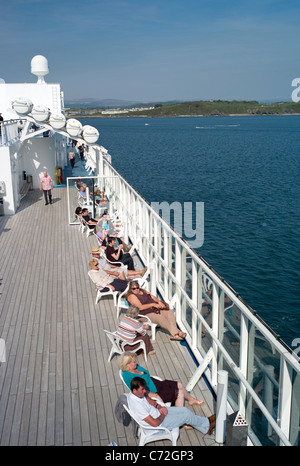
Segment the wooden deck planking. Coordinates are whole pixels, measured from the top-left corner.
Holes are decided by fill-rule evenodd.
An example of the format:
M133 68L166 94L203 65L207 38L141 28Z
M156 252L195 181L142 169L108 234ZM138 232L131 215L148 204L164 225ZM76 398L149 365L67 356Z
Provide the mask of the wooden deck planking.
M111 347L103 329L115 330L117 325L116 311L111 298L104 298L95 306L96 291L87 274L91 247L96 244L94 238L80 233L78 227L68 225L66 189L54 189L53 205L45 206L39 190L29 191L16 215L11 217L0 217L0 278L3 282L0 286L0 337L6 340L7 362L0 366L0 445L107 445L113 440L119 445L136 445L130 426L126 428L114 416L114 408L119 395L127 391L118 376L118 357L114 357L110 363L106 362ZM163 378L170 378L187 383L195 368L187 349L178 342L170 342L169 335L158 329L155 343L156 355L149 357L147 364L141 355L138 362ZM213 436L206 437L196 431L182 431L177 445L204 445L214 443ZM202 395L198 386L194 389L198 397L204 396L207 403L203 408L196 407L194 411L199 414L210 415L213 409L211 395L205 384L201 381Z

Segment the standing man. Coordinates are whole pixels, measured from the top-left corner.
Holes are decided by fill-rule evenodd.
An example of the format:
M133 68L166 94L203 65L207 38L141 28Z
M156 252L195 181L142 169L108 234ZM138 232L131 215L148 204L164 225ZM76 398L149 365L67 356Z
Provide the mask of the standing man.
M81 144L78 148L80 156L80 160L84 161L84 152L85 148L84 144Z
M48 203L52 204L52 195L51 191L53 188L53 181L50 175L49 176L46 170L45 172L44 170L43 175L40 180L40 190L42 189L42 185L43 185L43 189L45 201L45 205L48 205ZM49 198L49 203L48 200L48 196Z
M69 152L69 159L71 166L72 170L74 168L75 164L75 153L72 147Z

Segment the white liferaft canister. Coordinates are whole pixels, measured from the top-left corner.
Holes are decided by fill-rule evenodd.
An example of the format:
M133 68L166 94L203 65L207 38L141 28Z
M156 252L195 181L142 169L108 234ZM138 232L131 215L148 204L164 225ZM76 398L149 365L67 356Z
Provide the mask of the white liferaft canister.
M73 119L68 119L66 125L66 129L68 133L71 137L79 137L81 134L82 129L82 125L79 120Z
M92 144L96 143L99 137L99 133L97 129L89 125L85 125L82 129L82 136L87 143Z
M49 108L43 105L34 105L32 109L31 114L34 119L39 122L44 122L48 120L50 112Z
M33 104L30 99L29 99L25 97L19 97L14 101L12 103L12 107L15 112L22 115L25 115L31 112L33 105Z
M54 113L56 114L51 114L49 120L50 125L55 129L60 129L64 128L65 124L66 124L66 120L65 116L61 113Z

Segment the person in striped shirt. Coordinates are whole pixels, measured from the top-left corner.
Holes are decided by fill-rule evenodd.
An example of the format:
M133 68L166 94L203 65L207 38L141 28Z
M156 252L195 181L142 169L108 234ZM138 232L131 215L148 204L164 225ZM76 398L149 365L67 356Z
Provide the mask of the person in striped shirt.
M129 307L125 315L122 316L119 323L119 326L116 332L119 337L124 341L127 341L131 343L135 341L142 340L144 341L146 349L146 353L149 355L155 354L152 344L150 340L149 336L146 331L149 328L148 324L143 323L138 320L137 317L139 313L139 310L137 306L134 305ZM133 346L131 345L125 345L124 347L125 351L131 351L136 348L138 344Z

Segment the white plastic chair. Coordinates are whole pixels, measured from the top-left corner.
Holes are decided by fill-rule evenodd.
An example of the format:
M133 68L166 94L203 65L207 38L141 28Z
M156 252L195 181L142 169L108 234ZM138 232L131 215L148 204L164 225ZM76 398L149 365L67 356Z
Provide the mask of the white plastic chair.
M103 296L113 296L114 304L116 307L117 305L117 297L119 292L115 290L110 289L107 291L103 291L98 288L94 282L90 274L91 271L87 271L89 276L96 288L97 292L95 303L96 304L98 303Z
M84 207L88 208L92 208L93 204L92 200L90 199L88 200L83 197L78 190L77 201L78 203L81 208L85 208Z
M87 227L83 224L82 220L81 215L79 215L75 214L75 218L79 221L79 230L81 233L85 233L83 232L85 231Z
M120 354L124 353L126 350L123 348L128 345L133 346L139 343L138 347L134 349L132 349L132 352L136 352L141 349L144 353L144 357L146 362L147 362L147 357L145 344L143 340L139 340L132 342L125 341L120 338L116 333L117 332L110 332L104 329L104 331L112 344L112 347L109 356L108 361L109 363L112 358L112 357L115 353Z
M159 426L155 428L149 425L149 427L142 426L132 412L129 407L124 404L123 405L124 408L135 421L139 427L139 435L140 437L139 442L139 446L143 446L150 442L154 442L162 440L169 440L172 442L172 446L176 446L179 435L179 427L173 428L175 429L170 430L166 428Z
M81 219L82 223L86 229L87 233L87 237L88 237L94 233L94 228L90 228L88 223L81 217ZM95 224L94 227L96 226Z

